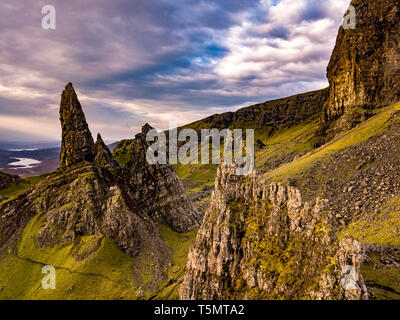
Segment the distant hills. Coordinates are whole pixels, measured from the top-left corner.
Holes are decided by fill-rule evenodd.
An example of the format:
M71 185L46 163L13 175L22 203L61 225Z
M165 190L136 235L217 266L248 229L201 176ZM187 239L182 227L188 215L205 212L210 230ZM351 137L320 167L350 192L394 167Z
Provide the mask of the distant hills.
M14 175L18 175L21 177L26 177L39 175L53 171L59 167L60 147L58 142L35 142L31 143L17 142L12 142L0 141L0 171ZM27 168L23 166L11 166L10 163L18 161L16 159L33 159L41 162L39 164L35 164ZM114 149L118 142L115 142L107 146L112 150Z

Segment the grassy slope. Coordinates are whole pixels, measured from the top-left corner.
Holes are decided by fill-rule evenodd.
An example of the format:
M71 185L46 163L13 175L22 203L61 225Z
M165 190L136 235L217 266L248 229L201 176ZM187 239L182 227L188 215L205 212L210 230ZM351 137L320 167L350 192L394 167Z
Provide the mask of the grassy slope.
M337 153L346 148L368 140L371 137L377 134L382 134L389 126L392 115L400 110L400 103L399 103L377 111L376 115L352 130L343 133L332 141L325 145L308 153L302 157L274 169L263 174L263 178L268 181L284 182L288 179L294 178L301 184L303 172L318 163L326 163L330 161L333 154ZM365 218L361 220L354 221L339 233L339 238L348 237L352 237L363 242L372 243L384 246L400 247L400 239L398 236L400 229L400 197L391 200L383 207L378 217ZM367 263L363 265L361 270L365 280L369 288L374 294L376 299L400 299L400 270L397 268L376 267L376 257L372 257L373 262Z
M172 250L171 253L171 257L173 262L171 267L167 271L168 280L167 280L160 284L160 289L151 297L154 299L159 299L163 300L168 299L173 299L175 300L179 299L178 290L180 284L183 280L184 271L186 266L187 257L190 248L194 245L196 236L198 229L195 229L187 233L182 234L174 232L174 231L167 227L161 225L161 236L162 238Z
M274 161L283 161L286 159L302 155L307 152L313 149L312 144L312 140L318 127L318 122L315 118L311 118L303 123L292 127L279 130L270 137L266 132L256 132L256 136L255 139L261 141L265 144L264 148L256 153L256 166L259 171L266 171L267 169L275 167Z
M40 228L42 215L39 214L28 224L15 247L11 252L3 253L0 257L0 299L142 299L170 299L178 297L177 286L181 280L189 248L193 245L197 230L184 234L178 234L166 227L161 227L162 237L171 248L172 265L167 271L167 279L159 284L158 289L150 289L145 286L151 281L150 272L133 273L133 270L151 270L152 260L135 259L128 256L116 247L112 239L95 235L81 237L74 242L66 245L59 245L52 247L38 248L35 244L34 238ZM53 265L56 269L56 290L44 290L40 284L45 275L41 273L44 265Z
M4 287L0 294L0 299L114 299L131 298L135 296L132 277L126 276L132 273L131 268L134 260L119 250L111 239L94 236L85 236L68 245L42 248L35 247L34 238L38 231L41 223L41 215L37 215L26 227L13 252L1 256L0 261L0 285ZM41 272L44 265L53 265L56 269L56 290L43 290L41 282L44 276Z
M166 279L158 283L157 289L149 285L152 281L152 261L151 254L135 259L130 257L117 248L113 240L107 237L91 236L84 236L72 243L60 246L41 248L35 246L34 237L38 232L42 216L38 214L27 226L13 251L4 253L0 256L0 299L167 299L178 299L178 287L182 278L189 249L194 243L197 229L181 235L164 226L160 226L160 234L171 250L172 265L166 272ZM14 199L24 192L33 187L54 173L51 173L27 178L21 182L12 184L6 189L0 191L0 195L10 200ZM41 281L45 275L41 273L44 265L53 265L56 269L56 277L57 285L56 290L44 290L41 286ZM117 159L123 163L130 157L128 153L120 152Z
M361 220L353 222L342 231L341 231L338 238L351 237L360 241L388 247L400 248L400 196L389 201L382 209L380 213L377 217L367 217ZM396 268L381 267L380 258L377 254L370 254L371 262L366 263L360 268L369 290L375 295L375 299L389 300L393 299L400 300L400 270Z
M317 149L312 151L300 158L287 164L281 166L264 174L263 178L270 181L281 181L293 177L298 176L306 169L311 167L319 161L323 162L328 161L333 154L348 147L359 143L365 141L374 135L382 132L389 124L389 119L391 118L392 114L400 110L400 103L383 109L374 116L357 127L349 131L343 133L325 145Z
M264 172L280 163L304 154L312 150L312 140L318 127L318 122L314 116L303 123L289 128L283 128L270 135L270 130L268 127L264 129L256 129L255 134L255 141L260 140L266 147L256 148L256 166L258 171ZM217 169L217 165L201 165L189 164L187 165L176 165L177 174L184 184L188 194L199 192L205 186L213 186ZM246 126L251 126L251 124L246 124Z
M361 220L358 220L351 223L339 234L339 238L352 237L362 242L371 243L383 246L400 247L400 224L400 197L396 197L388 201L386 205L382 208L377 216L369 217L368 216Z
M361 266L361 272L367 285L369 291L374 294L376 300L400 300L400 273L399 268L377 268L376 265L380 263L380 257L375 254L370 255L372 261Z
M23 179L22 180L22 181L11 184L8 188L1 190L0 191L0 196L5 198L8 200L7 201L15 199L18 195L38 184L52 174L53 173L47 173L49 174L45 174L37 176L30 177Z

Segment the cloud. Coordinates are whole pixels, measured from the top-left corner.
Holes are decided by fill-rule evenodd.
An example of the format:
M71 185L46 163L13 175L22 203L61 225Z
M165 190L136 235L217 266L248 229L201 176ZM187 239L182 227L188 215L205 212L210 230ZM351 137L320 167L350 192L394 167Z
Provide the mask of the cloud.
M72 81L77 89L92 131L100 131L107 140L132 137L146 121L164 130L169 120L176 119L183 124L216 113L234 109L250 101L262 101L327 86L325 71L338 29L349 0L283 0L279 1L265 0L124 0L58 1L2 0L0 9L3 14L0 23L0 114L2 139L18 136L28 138L36 135L50 139L59 137L58 111L59 97L66 83ZM57 29L48 31L41 29L41 7L50 4L54 5L57 13ZM37 121L41 122L43 130L36 126Z

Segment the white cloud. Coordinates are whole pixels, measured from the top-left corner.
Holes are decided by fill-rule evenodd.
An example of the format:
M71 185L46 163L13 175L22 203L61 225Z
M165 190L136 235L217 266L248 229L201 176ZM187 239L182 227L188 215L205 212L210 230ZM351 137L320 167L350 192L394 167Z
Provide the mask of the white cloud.
M61 91L68 81L74 82L94 135L99 130L107 140L133 136L145 122L165 130L169 121L178 119L180 124L192 122L212 114L235 110L250 103L321 88L327 85L325 71L341 19L350 0L260 0L249 6L239 1L210 0L179 2L172 0L151 0L135 3L123 0L111 2L107 0L85 1L74 0L57 3L57 30L48 32L40 28L40 5L30 0L3 0L0 4L1 11L6 13L0 23L0 36L2 43L0 54L0 129L26 133L29 138L29 129L49 138L59 138L59 125L57 112ZM218 54L204 53L209 45L228 49ZM229 10L235 6L241 9Z
M229 49L230 53L221 60L215 68L216 74L227 81L239 81L246 77L265 78L265 87L273 85L275 79L278 86L286 77L289 82L295 83L310 74L310 81L313 81L316 74L323 75L336 38L337 30L349 0L326 0L322 5L320 1L312 1L324 14L321 18L314 20L301 19L301 13L310 6L310 1L302 0L295 1L289 0L283 0L273 7L264 7L264 18L262 22L253 21L251 16L240 24L232 27L223 41L224 45ZM272 31L282 29L283 37L277 38ZM303 75L299 74L298 77L293 77L293 72L303 71Z

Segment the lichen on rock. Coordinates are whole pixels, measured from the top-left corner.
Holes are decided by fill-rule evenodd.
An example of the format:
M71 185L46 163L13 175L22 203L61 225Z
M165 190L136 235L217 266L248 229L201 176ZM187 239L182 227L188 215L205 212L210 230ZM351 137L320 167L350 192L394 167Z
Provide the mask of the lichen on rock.
M341 286L343 264L350 262L345 258L351 254L346 250L353 250L344 241L340 243L333 231L331 214L326 211L326 201L321 199L311 204L302 202L301 192L293 187L276 184L267 185L253 176L245 178L234 176L234 166L222 164L218 170L216 181L216 187L197 237L196 244L190 251L187 264L187 269L180 293L182 299L355 299L366 298L366 290L361 277L357 279L357 284L350 293ZM355 257L351 262L358 276L359 262Z

